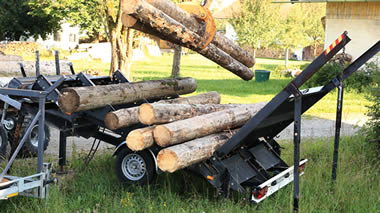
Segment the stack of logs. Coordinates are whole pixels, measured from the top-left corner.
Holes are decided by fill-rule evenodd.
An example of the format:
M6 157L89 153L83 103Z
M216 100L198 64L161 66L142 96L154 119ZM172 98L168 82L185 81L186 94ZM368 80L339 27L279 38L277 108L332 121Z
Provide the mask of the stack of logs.
M167 97L179 94L187 94L196 90L196 81L191 78L183 78L179 79L168 79L147 81L90 87L64 88L58 102L62 110L69 113L103 107L110 104L114 105L130 103L146 99L159 98L165 98L155 103L145 103L139 106L119 109L108 113L105 117L104 122L106 127L113 130L128 127L140 123L147 125L146 127L134 130L129 133L126 139L127 146L133 151L140 151L148 148L156 144L163 148L157 155L157 161L160 169L167 172L173 172L177 170L197 163L207 159L221 146L237 132L237 128L241 127L263 107L266 103L248 104L220 104L221 98L217 92L210 92L197 95L172 99L164 99Z
M122 17L122 21L125 26L132 28L157 37L164 40L186 47L195 51L245 80L251 80L254 75L250 69L255 63L254 57L246 51L221 34L217 33L215 35L207 30L206 24L214 21L202 21L197 17L185 11L169 0L121 0ZM210 44L204 45L204 38L212 37ZM204 16L212 19L211 12L207 16L205 11Z

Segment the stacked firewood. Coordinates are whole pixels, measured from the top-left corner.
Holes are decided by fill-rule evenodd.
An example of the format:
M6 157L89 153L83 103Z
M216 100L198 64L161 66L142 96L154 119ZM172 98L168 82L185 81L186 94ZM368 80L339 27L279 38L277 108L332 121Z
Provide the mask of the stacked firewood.
M173 172L179 169L195 164L211 157L214 151L220 147L237 132L237 128L241 127L263 107L266 103L248 104L220 104L221 98L217 92L208 92L199 95L169 99L164 98L157 102L151 103L145 103L136 107L124 108L110 112L105 117L104 122L106 127L113 130L127 127L140 123L147 125L146 127L133 130L128 135L126 139L127 146L133 151L140 151L148 148L156 144L163 148L157 155L157 161L160 169L167 172ZM65 88L61 91L62 95L58 102L62 110L69 113L98 108L110 104L114 105L134 102L152 98L165 97L177 94L186 94L195 91L196 84L193 78L183 78L181 79L170 79L147 81L90 87Z

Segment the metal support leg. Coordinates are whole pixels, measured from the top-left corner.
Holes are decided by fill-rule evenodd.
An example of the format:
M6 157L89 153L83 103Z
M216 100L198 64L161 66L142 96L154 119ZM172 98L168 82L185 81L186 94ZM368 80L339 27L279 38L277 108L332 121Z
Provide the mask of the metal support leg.
M55 61L56 71L56 75L60 75L60 68L59 55L59 51L55 51Z
M35 51L35 55L36 59L35 66L36 76L37 78L40 74L40 68L39 55L39 51Z
M340 138L341 123L342 115L343 99L343 95L344 87L342 81L340 81L340 83L338 87L337 109L336 118L336 129L334 141L333 163L332 166L332 183L335 183L336 179L336 175L338 163L338 154Z
M60 170L59 168L59 173L65 173L66 167L65 169L66 163L66 150L67 138L66 134L62 131L60 131L59 140L59 164Z
M301 123L302 103L302 96L299 92L299 94L295 94L295 100L294 105L295 103L294 114L294 180L293 201L293 212L298 212L299 206L299 172L298 167L299 169L300 153L300 147L301 127Z
M37 173L38 173L42 172L43 166L43 157L44 151L45 131L45 101L46 97L42 96L39 99L39 111L40 113L38 131L38 145L37 164Z

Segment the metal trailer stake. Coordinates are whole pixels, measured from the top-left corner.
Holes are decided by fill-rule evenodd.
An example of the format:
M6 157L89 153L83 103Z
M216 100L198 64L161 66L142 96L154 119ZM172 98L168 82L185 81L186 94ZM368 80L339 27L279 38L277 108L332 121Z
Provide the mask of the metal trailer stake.
M59 138L59 164L60 170L59 172L63 173L65 172L66 158L66 151L67 137L65 133L66 132L60 131Z
M60 75L60 68L59 55L59 51L55 51L55 61L56 71L56 75Z
M301 125L302 103L302 94L299 90L298 93L294 93L295 98L294 105L294 179L293 200L293 212L298 212L299 206L299 173L300 151L300 145L301 129Z
M39 55L39 51L37 51L39 50L35 51L35 56L36 60L35 65L36 72L36 76L37 78L40 74L40 70Z

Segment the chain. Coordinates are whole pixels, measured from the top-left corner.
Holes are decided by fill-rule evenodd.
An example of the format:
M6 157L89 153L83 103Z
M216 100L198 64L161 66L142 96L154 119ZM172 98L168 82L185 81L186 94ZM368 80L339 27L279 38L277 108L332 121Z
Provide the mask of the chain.
M342 85L343 76L343 72L345 67L345 46L343 46L342 51L342 58L341 56L340 61L341 69L342 69L339 75L339 80ZM343 45L345 44L345 39L342 41L344 42Z

